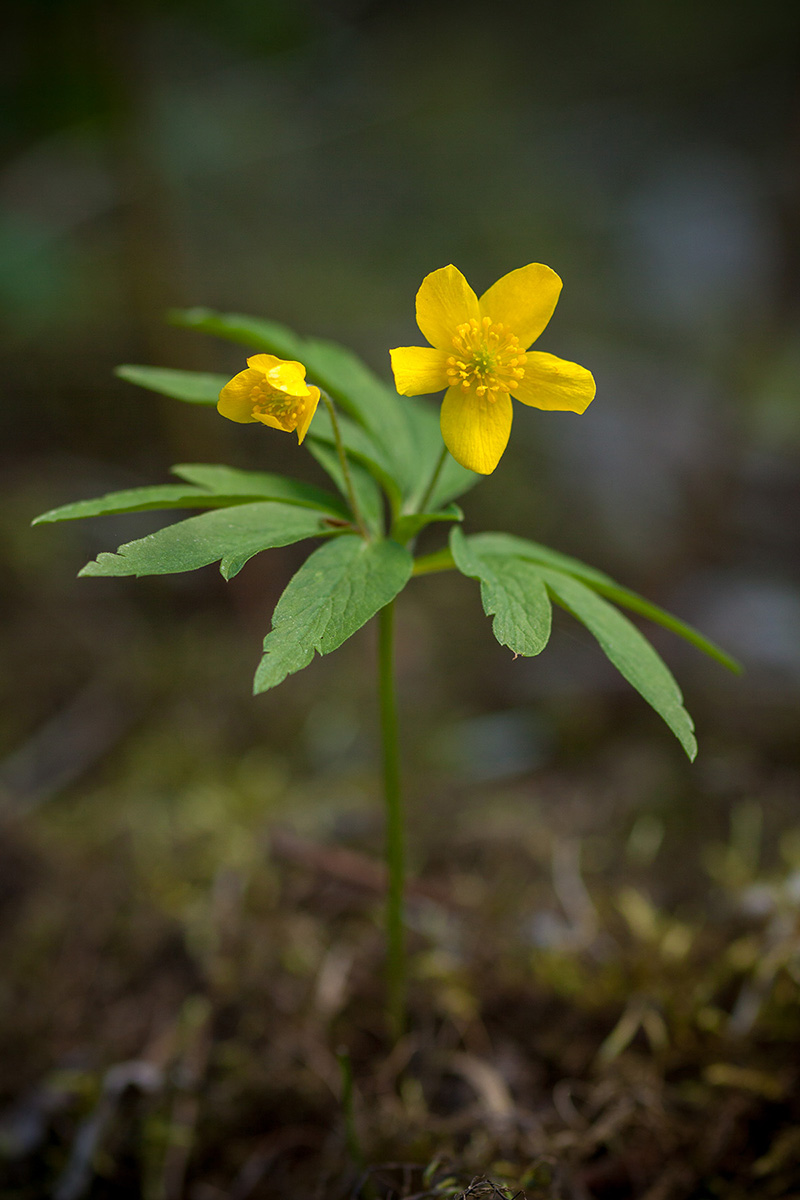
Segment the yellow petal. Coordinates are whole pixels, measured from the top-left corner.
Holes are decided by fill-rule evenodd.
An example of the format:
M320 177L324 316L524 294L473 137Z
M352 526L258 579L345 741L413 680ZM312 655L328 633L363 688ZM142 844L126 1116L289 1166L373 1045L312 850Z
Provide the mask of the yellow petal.
M262 411L253 413L253 420L275 429L285 432L291 432L294 427L291 419Z
M247 358L247 364L250 369L256 370L265 375L277 366L279 366L285 361L273 355L265 353L258 353Z
M507 393L501 393L493 403L470 392L465 393L460 387L452 387L447 390L441 409L440 422L442 435L449 452L462 466L482 474L489 474L494 471L508 443L512 420L512 403Z
M298 444L301 444L308 430L311 421L313 417L320 399L320 392L318 388L311 385L309 389L310 395L304 402L304 409L297 425Z
M493 323L503 323L518 339L524 350L539 336L548 323L554 311L563 284L558 275L545 265L533 263L508 273L495 283L480 299L480 314L490 317Z
M477 297L461 272L452 264L426 275L417 294L416 303L417 323L424 336L435 348L451 352L452 340L458 326L472 319L479 319L480 313Z
M447 355L444 351L426 347L401 347L390 351L392 370L394 374L397 393L402 395L415 396L440 391L448 385L446 370Z
M596 388L594 378L588 370L576 364L543 352L528 352L525 367L525 374L514 394L514 398L527 405L542 409L583 413L595 396Z
M251 423L255 419L252 414L253 405L250 393L254 383L261 381L261 376L249 368L235 375L221 391L217 407L220 414L227 418L239 423Z
M276 360L276 364L266 372L267 380L271 387L290 396L299 396L306 397L311 393L305 379L306 369L302 363L292 360Z

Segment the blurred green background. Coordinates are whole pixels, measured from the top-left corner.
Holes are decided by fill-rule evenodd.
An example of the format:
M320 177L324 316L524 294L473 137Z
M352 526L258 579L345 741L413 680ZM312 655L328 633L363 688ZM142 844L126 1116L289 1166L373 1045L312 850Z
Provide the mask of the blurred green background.
M98 868L116 846L151 903L190 922L220 862L241 864L266 853L253 832L272 817L346 839L364 830L378 841L370 631L254 703L249 686L273 605L304 550L270 551L226 585L214 569L160 580L75 580L86 559L159 525L153 514L29 530L29 519L48 507L112 489L165 480L171 462L223 462L318 477L295 441L138 391L111 376L122 361L236 373L244 354L163 323L169 306L201 305L262 315L350 345L388 379L388 347L415 343L414 294L425 273L453 261L480 292L511 268L541 260L563 276L563 297L539 347L590 367L598 397L583 417L519 409L502 466L465 499L469 530L507 528L587 559L698 625L746 664L740 681L665 634L653 637L679 678L699 727L700 761L690 769L669 734L576 627L563 620L542 660L514 661L493 642L473 584L447 576L418 581L400 603L400 669L414 845L438 838L442 812L511 780L524 798L547 795L548 771L578 772L577 834L615 813L626 830L642 806L680 811L688 829L725 824L731 804L757 796L779 831L797 798L800 700L800 91L796 64L800 9L784 1L647 4L618 0L502 6L354 0L140 0L8 0L0 120L0 303L2 314L3 597L1 775L7 866L0 890L10 916L39 871L56 897L77 869L103 890ZM4 994L8 1012L34 985Z

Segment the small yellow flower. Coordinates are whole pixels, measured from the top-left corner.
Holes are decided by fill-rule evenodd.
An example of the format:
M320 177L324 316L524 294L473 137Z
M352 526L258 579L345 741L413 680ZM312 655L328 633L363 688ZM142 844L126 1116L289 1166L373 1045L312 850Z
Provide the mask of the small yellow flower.
M305 382L306 369L300 362L283 360L270 354L260 353L247 359L248 368L236 375L221 391L217 407L221 415L240 423L260 422L274 428L289 432L296 430L299 444L303 441L320 398L319 388Z
M530 264L504 275L479 300L461 272L451 264L426 276L416 298L417 323L431 347L404 347L390 351L397 390L401 395L419 395L447 389L441 409L440 422L443 439L452 456L464 466L483 475L494 471L508 443L512 420L511 395L527 405L543 409L582 413L595 396L595 382L589 370L546 353L526 351L551 319L562 285L559 276L545 265Z

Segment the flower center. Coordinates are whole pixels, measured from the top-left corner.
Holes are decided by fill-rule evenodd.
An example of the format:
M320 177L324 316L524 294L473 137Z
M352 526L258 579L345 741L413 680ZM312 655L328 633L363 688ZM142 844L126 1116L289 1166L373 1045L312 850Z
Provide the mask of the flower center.
M509 393L518 387L524 375L524 367L527 357L520 346L518 338L502 323L494 323L486 316L480 321L473 319L459 326L452 341L454 352L448 359L446 368L449 386L458 386L465 392L473 390L480 397L495 403L499 394Z
M301 398L293 396L274 388L266 380L262 383L254 384L250 391L250 396L253 414L270 416L286 425L289 430L295 427L303 411L303 402Z

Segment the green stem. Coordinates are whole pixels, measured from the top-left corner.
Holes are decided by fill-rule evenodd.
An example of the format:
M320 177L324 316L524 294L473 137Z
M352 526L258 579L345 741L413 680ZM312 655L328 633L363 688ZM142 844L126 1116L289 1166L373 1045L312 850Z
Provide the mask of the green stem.
M447 446L442 446L439 458L435 469L429 483L419 504L418 511L425 512L433 494L448 454Z
M437 551L420 557L415 560L412 574L416 576L455 569L455 563L449 547L445 547Z
M341 466L349 503L357 526L364 539L369 540L369 534L358 504L353 484L346 453L334 405L327 393L320 389L320 394L327 408L331 421L334 434L335 443Z
M346 1048L340 1047L336 1052L340 1070L341 1090L341 1101L344 1124L345 1139L348 1152L354 1164L359 1170L363 1170L364 1164L364 1159L359 1140L355 1122L353 1076L351 1059Z
M404 1032L406 1013L406 967L404 923L405 860L402 800L400 782L398 728L394 666L394 601L379 610L379 687L383 757L384 788L386 807L386 856L388 875L386 910L388 1011L392 1036L397 1040Z

